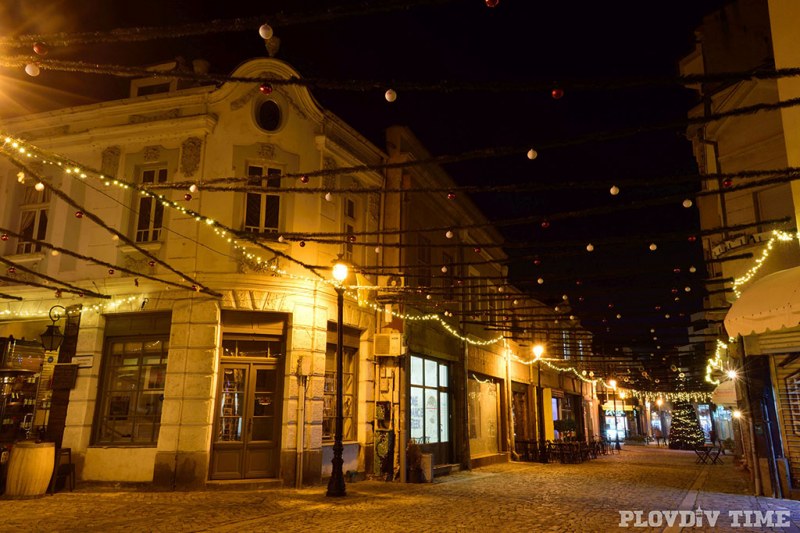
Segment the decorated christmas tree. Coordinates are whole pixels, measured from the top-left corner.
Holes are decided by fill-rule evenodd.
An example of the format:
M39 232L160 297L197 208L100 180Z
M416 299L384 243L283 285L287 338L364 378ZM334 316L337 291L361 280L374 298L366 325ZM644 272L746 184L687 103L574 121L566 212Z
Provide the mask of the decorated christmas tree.
M697 418L694 407L689 403L676 403L672 410L672 421L669 436L669 447L673 449L693 449L703 444L705 440L704 433Z

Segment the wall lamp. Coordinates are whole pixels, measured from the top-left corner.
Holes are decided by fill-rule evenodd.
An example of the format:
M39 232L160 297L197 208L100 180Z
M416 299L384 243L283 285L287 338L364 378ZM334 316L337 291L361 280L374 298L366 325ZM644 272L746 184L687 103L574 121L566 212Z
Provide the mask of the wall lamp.
M49 310L49 317L53 324L47 326L45 331L40 336L42 345L46 351L54 351L58 350L64 338L64 335L56 324L56 322L66 315L66 308L57 304Z

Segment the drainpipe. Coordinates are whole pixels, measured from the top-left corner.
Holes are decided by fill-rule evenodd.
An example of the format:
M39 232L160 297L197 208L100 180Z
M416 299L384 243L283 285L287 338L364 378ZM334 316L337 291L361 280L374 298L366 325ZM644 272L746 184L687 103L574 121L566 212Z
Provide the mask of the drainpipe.
M511 364L510 360L511 356L510 349L505 345L506 373L506 389L507 413L508 437L507 441L509 446L509 457L515 460L519 460L519 456L517 454L515 448L515 439L513 419L512 388L511 390L511 374L510 370Z
M296 442L296 489L302 488L303 470L304 431L305 419L304 420L305 394L305 389L307 382L307 376L302 374L302 356L298 361L298 384L297 417Z

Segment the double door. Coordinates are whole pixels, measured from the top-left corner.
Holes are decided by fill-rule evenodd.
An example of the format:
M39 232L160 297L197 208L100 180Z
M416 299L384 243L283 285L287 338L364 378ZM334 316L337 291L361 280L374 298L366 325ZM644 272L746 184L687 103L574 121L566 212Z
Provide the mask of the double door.
M275 362L263 363L248 362L238 363L221 363L211 458L211 479L241 479L278 477L280 447L281 374Z

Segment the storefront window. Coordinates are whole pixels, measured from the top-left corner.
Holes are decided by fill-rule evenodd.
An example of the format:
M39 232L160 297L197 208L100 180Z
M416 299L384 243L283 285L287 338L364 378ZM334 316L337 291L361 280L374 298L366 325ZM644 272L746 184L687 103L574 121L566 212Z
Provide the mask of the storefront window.
M101 387L99 416L96 428L96 444L144 444L155 445L158 439L165 383L168 347L168 337L149 337L126 340L112 339L107 343Z
M343 440L355 440L355 427L356 387L355 364L357 351L353 348L343 347L343 386L342 407L343 425L342 436ZM329 344L326 353L326 367L324 387L323 426L323 440L333 440L335 435L336 407L336 345Z

